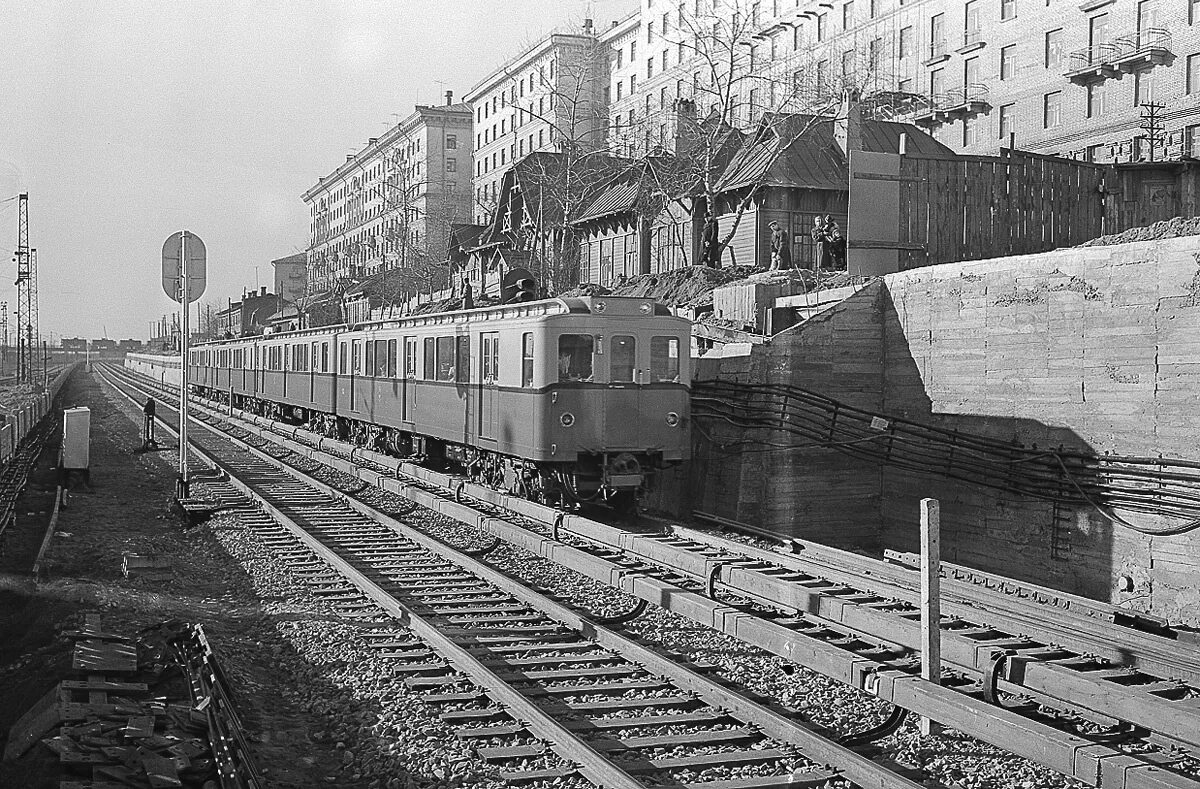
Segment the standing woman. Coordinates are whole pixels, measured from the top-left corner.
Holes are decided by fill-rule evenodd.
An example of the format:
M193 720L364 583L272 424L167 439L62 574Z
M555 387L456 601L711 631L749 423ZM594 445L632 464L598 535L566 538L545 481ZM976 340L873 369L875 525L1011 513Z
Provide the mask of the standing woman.
M810 234L815 246L816 258L814 267L818 270L831 267L831 256L830 241L826 234L822 216L814 216L814 222ZM823 219L828 220L828 215Z

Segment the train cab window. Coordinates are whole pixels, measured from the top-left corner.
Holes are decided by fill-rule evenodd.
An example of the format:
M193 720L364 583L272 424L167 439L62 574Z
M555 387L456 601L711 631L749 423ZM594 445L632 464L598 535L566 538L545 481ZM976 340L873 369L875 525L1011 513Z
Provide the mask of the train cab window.
M353 340L351 344L351 357L352 373L357 375L363 372L362 367L363 359L362 342L358 340Z
M534 341L532 333L524 333L522 339L522 387L531 387L533 384L534 372Z
M611 337L610 354L610 381L616 383L625 383L634 382L635 378L636 358L636 340L633 336L621 335Z
M405 378L414 379L417 377L417 369L418 347L417 338L413 337L404 337L404 365L403 369Z
M436 349L436 339L431 337L424 338L424 365L422 377L426 380L437 380Z
M594 339L592 335L582 334L564 334L559 337L558 353L559 363L559 381L591 381L593 376L593 363Z
M498 332L487 332L481 334L481 379L484 384L496 384L498 377L498 358L499 336Z
M651 339L651 382L678 382L680 371L680 341L677 337L656 336Z

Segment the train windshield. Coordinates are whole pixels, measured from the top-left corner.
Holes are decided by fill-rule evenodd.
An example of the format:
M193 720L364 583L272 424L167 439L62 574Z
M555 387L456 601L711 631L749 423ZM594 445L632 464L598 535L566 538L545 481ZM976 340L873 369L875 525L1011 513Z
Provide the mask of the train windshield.
M651 339L651 382L678 382L680 370L680 341L677 337L656 336Z
M628 383L634 381L636 361L636 339L632 336L618 335L611 338L610 373L610 381L616 383Z
M582 334L564 334L559 337L559 381L591 381L593 376L593 361L594 339L592 335Z

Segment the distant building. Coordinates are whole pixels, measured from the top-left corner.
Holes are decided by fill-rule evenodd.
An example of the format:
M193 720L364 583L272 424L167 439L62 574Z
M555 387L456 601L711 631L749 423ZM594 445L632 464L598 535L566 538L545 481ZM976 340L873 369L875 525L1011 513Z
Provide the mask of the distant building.
M504 173L516 162L534 152L557 151L566 143L591 151L605 146L608 117L606 93L608 49L595 37L590 19L579 34L552 34L491 72L464 96L474 119L473 217L459 220L486 225L498 200Z
M384 270L420 268L444 261L450 224L466 221L471 213L472 112L465 103L454 104L451 91L444 106L417 106L414 113L356 154L350 154L339 168L322 178L301 197L310 211L310 242L307 254L309 290L314 293L345 288L364 278Z
M61 342L61 347L63 351L75 353L76 352L81 353L86 352L89 340L82 338L63 338Z
M293 304L306 295L307 254L304 252L270 261L274 271L274 293L287 304Z
M217 312L215 318L215 336L222 339L260 335L271 322L271 318L279 309L279 299L277 295L269 293L264 285L259 292L247 292L238 303L230 301L226 308Z

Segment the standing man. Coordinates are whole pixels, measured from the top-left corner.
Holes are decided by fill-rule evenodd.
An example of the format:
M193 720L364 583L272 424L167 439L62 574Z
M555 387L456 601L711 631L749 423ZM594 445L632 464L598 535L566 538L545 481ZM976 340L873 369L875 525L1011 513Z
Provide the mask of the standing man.
M814 242L815 256L814 267L818 273L823 269L831 267L831 258L830 241L825 232L824 219L820 214L814 217L813 226L810 231L810 236Z
M776 221L772 221L768 224L771 229L771 262L770 271L787 270L792 269L791 246L791 237L789 232Z
M703 266L720 269L719 230L718 220L709 207L706 212L701 234L701 260Z
M147 449L157 446L154 437L154 427L156 407L156 403L153 397L148 397L143 409L144 415L144 441L143 448Z

